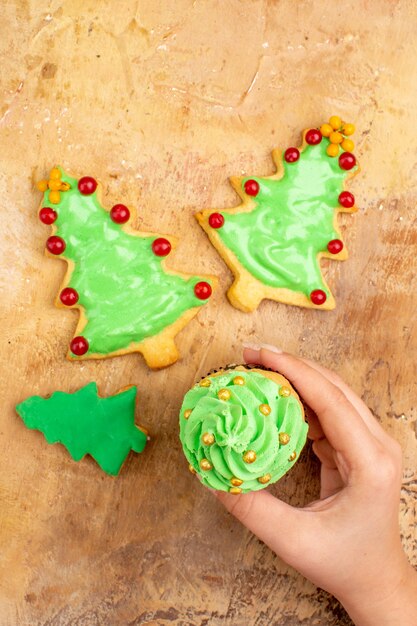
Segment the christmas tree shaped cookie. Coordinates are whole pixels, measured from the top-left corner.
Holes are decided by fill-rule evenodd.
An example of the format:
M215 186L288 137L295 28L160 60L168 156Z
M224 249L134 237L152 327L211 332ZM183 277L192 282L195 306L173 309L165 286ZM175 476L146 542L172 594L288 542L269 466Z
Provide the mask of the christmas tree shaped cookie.
M290 147L282 154L278 149L273 152L277 173L268 177L253 177L231 178L232 184L243 201L239 206L222 210L205 210L197 214L197 219L235 276L235 280L228 293L231 304L244 311L254 311L264 298L300 306L331 310L335 305L334 298L322 275L320 264L321 256L341 260L348 258L337 224L337 212L354 212L356 208L354 196L345 189L345 182L359 170L353 151L354 143L349 137L354 131L353 124L346 124L337 116L332 116L327 124L304 131L301 148Z
M101 398L98 394L96 382L91 382L74 393L55 392L48 398L33 396L27 399L17 406L16 410L28 428L41 431L49 444L60 443L65 446L74 460L78 461L88 454L93 457L100 467L108 474L117 475L130 450L140 453L146 445L147 434L134 423L136 387L131 386L108 398Z
M175 362L179 355L173 338L197 313L200 307L210 296L216 279L212 277L203 278L179 273L167 268L164 260L176 243L174 238L135 231L128 224L133 212L122 204L117 204L109 211L102 207L99 199L96 179L85 176L78 180L67 175L59 168L52 168L49 180L39 181L38 188L45 193L38 216L44 224L52 225L53 232L46 242L46 253L52 257L59 257L68 262L68 269L56 301L57 306L79 309L80 317L68 354L69 359L102 358L136 351L142 353L148 365L153 368L165 367Z

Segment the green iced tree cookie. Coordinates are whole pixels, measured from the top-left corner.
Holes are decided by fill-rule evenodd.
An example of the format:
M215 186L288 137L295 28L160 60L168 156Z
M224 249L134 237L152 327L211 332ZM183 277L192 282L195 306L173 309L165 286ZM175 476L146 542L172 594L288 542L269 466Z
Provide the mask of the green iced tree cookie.
M94 178L84 177L78 180L67 175L59 168L53 168L49 180L39 181L38 188L45 193L38 216L43 223L52 225L53 233L47 241L46 250L48 255L64 259L68 264L68 270L56 302L57 306L79 309L80 317L68 354L69 359L102 358L136 351L142 353L150 367L156 368L168 366L177 360L178 353L174 340L175 336L197 313L200 307L210 297L215 279L210 277L203 278L172 271L165 266L165 259L177 240L155 234L138 232L129 225L134 210L117 203L109 212L101 205L97 192L97 183Z
M359 170L353 152L354 143L349 137L354 131L353 125L343 123L339 117L334 116L319 129L309 129L303 132L303 143L300 148L290 147L282 154L277 149L272 153L278 172L270 177L232 178L231 182L242 200L240 206L219 210L206 210L195 216L235 276L235 280L228 293L231 303L243 311L253 311L266 298L300 306L328 309L335 308L334 298L322 275L319 258L324 257L340 260L347 259L347 252L337 225L337 214L342 211L351 212L356 210L353 195L344 189L345 181Z

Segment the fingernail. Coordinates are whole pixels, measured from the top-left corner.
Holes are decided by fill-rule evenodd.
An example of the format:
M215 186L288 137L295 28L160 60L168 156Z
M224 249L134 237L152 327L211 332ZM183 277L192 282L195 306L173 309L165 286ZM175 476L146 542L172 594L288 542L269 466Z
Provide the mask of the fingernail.
M277 354L281 354L283 351L283 350L275 346L268 344L262 344L258 347L258 351L260 349L264 349Z
M260 350L262 346L257 344L253 344L248 342L243 342L243 347L249 349L253 350L258 351Z

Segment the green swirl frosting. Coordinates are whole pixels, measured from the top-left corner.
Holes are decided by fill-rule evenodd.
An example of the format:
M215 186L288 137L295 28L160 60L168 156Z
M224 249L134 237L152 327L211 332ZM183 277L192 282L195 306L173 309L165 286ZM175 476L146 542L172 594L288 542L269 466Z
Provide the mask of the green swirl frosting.
M291 468L306 442L308 426L303 418L302 406L294 395L284 396L279 393L284 388L259 372L236 369L205 379L211 382L209 388L197 384L185 395L180 414L180 439L191 470L195 470L205 485L216 490L229 491L236 485L245 493L261 489L278 480ZM245 462L244 455L249 451L255 452L256 458L252 463ZM225 400L219 398L219 392L226 389L231 395ZM260 410L261 405L269 405L270 413L266 415ZM245 384L235 384L236 377L242 378ZM240 485L231 479L243 481ZM210 469L202 469L209 464ZM209 443L204 443L203 436Z

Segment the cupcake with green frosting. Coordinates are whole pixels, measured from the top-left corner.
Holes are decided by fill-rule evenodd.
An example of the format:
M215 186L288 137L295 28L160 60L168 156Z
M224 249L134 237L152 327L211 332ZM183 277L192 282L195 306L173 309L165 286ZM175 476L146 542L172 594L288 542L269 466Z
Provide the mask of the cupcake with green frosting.
M186 393L180 412L180 437L190 471L198 474L203 484L212 489L238 494L259 490L278 480L293 466L306 442L308 426L305 421L303 407L297 394L286 379L278 373L250 366L230 366L224 370L208 375Z

